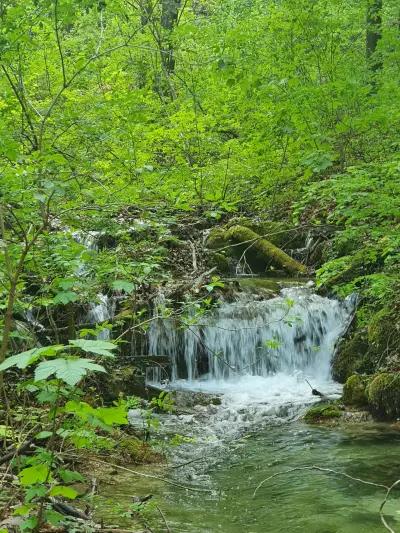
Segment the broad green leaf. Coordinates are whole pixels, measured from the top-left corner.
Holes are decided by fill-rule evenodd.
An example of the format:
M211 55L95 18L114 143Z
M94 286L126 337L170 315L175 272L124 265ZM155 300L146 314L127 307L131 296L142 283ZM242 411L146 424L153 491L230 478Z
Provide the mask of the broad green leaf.
M58 282L58 286L65 291L67 291L73 287L76 281L73 279L63 279Z
M45 511L45 520L49 523L54 526L56 526L65 519L65 516L51 509L49 509Z
M20 369L24 369L30 365L35 362L43 355L54 355L63 348L63 345L55 345L47 347L35 348L30 350L17 354L7 358L0 366L0 371L3 371L11 367L15 366Z
M21 525L20 524L21 531L30 531L34 530L37 526L38 524L38 520L36 516L30 516L30 517L23 521Z
M61 478L63 482L68 483L74 482L77 481L84 482L84 477L78 472L69 470L61 469L58 472L59 477Z
M95 409L95 415L98 417L108 425L124 425L128 423L127 416L127 412L124 406L119 407L99 408Z
M40 440L42 439L46 439L52 436L52 432L48 431L41 431L43 432L39 432L35 437L35 438Z
M25 468L19 473L20 483L25 486L28 485L32 485L40 483L44 483L48 478L49 473L49 469L47 465L43 464L40 464Z
M63 381L69 385L74 386L90 371L106 372L104 367L93 362L91 360L79 358L61 358L50 361L42 361L37 367L35 371L35 381L39 381L44 380L53 375L57 378Z
M47 492L47 488L43 485L42 486L36 485L37 486L32 486L25 489L25 501L28 502L35 498L40 498L45 496Z
M86 352L104 356L109 357L115 357L110 351L116 349L116 345L110 342L99 340L77 339L75 340L70 340L69 343L73 346L82 350Z
M61 496L70 499L76 499L76 498L79 494L76 490L71 487L59 485L58 485L51 488L50 493L49 491L50 496Z
M30 505L21 505L14 510L13 513L14 516L23 516L29 514L33 507Z
M20 527L21 531L31 531L35 529L37 527L38 523L38 519L36 516L32 516L32 517L27 518L21 525Z
M78 296L75 292L71 291L64 291L57 293L55 297L53 299L54 304L62 304L64 305L77 301L79 297Z
M124 280L115 280L111 285L113 289L117 291L121 291L125 292L129 294L133 292L135 289L135 285L131 282Z

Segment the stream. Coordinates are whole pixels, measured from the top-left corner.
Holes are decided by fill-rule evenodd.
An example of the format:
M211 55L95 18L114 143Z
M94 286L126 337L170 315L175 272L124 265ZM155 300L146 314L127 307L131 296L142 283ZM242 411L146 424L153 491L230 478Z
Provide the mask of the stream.
M360 484L339 476L311 471L300 471L274 478L261 487L253 499L253 493L259 482L277 472L307 465L318 465L378 483L390 484L400 477L400 465L398 459L400 433L385 425L360 424L333 428L310 426L299 421L268 426L257 433L237 440L218 454L218 461L211 460L212 466L204 466L199 470L203 475L192 485L197 488L212 488L213 492L206 494L187 491L158 481L136 478L123 473L118 476L117 484L104 489L101 505L108 518L121 524L120 514L114 509L116 500L122 507L131 503L131 495L152 493L163 510L171 530L176 533L274 533L287 532L328 533L377 533L385 531L380 521L378 510L384 496L384 490ZM395 493L385 509L385 515L396 532L400 526L398 499ZM146 468L145 472L167 475L165 469ZM154 531L167 531L161 527Z
M182 438L179 446L167 447L168 465L141 469L187 486L189 490L154 479L137 478L127 473L119 473L116 483L102 491L102 510L121 524L121 515L115 511L115 502L130 504L133 495L152 493L163 510L171 531L182 533L272 533L285 532L330 533L372 533L384 531L379 515L379 507L386 493L383 488L362 484L337 474L303 469L271 478L253 495L255 489L262 480L286 470L315 465L381 484L391 485L400 475L398 456L400 433L388 425L371 423L343 424L331 427L308 425L300 419L308 405L320 400L311 394L310 384L334 400L340 396L341 386L333 381L330 374L330 363L337 341L346 329L354 304L354 298L340 301L316 295L311 286L282 286L278 295L266 298L262 292L240 294L232 301L224 302L200 323L185 329L178 328L172 319L154 320L149 332L149 344L152 352L170 355L173 368L168 379L156 368L149 373L148 380L160 388L176 391L177 413L156 415L160 422L152 437L161 442L176 436ZM400 520L394 495L384 510L392 525ZM131 424L140 428L143 423L139 409L130 412ZM159 526L154 531L167 531L167 527Z

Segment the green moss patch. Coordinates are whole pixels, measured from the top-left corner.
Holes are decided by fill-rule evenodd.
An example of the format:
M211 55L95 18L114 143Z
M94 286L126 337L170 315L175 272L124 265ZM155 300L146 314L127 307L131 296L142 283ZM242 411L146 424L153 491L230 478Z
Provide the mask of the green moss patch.
M400 372L388 373L381 373L376 375L368 386L366 392L369 404L374 413L383 418L393 419L400 416Z
M261 237L256 233L250 229L243 226L236 225L230 228L226 233L226 237L229 243L235 244L236 253L245 254L248 262L255 271L266 271L271 267L275 267L280 268L291 274L303 275L307 273L307 267L291 257L282 250L269 241Z
M347 380L344 386L343 391L343 400L346 405L349 405L362 407L368 405L368 400L366 392L366 388L371 380L371 376L355 375L351 375Z
M116 451L120 452L121 457L124 461L136 464L147 464L163 462L164 458L162 454L153 449L150 444L132 436L124 436L118 443Z
M317 423L339 418L341 415L341 411L337 405L333 403L322 403L310 407L304 416L304 421L311 423Z
M342 340L339 345L332 362L332 374L335 380L344 383L351 376L357 372L371 373L374 369L373 365L368 363L368 359L366 355L368 351L368 343L362 331L358 331L350 337Z

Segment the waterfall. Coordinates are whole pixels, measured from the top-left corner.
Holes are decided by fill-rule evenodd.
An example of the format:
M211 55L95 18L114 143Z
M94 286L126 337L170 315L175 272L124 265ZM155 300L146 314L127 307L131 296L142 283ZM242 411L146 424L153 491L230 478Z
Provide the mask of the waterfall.
M106 294L100 292L97 296L97 301L90 303L88 312L83 321L85 323L96 325L113 319L115 315L116 303L115 298L111 298ZM94 252L98 252L98 240L101 233L96 231L90 231L86 233L80 232L74 232L73 237L77 242L85 246L86 249ZM104 328L97 336L97 340L109 340L110 336L110 330ZM82 261L77 270L78 276L83 276L87 275L86 264Z
M303 385L307 377L313 384L333 384L330 375L330 364L336 343L346 327L353 305L351 299L340 301L316 295L310 287L284 288L278 297L261 301L254 295L241 293L234 302L224 302L200 323L180 330L172 318L154 320L149 331L149 354L169 355L172 364L171 379L173 386L195 389L223 391L230 388L268 387L274 390L285 382L292 388L300 381ZM157 370L148 375L148 379L160 383L162 378Z
M97 294L98 302L94 302L90 304L89 310L85 319L87 323L92 324L100 324L112 319L115 315L116 302L114 298L109 298L108 295L101 293ZM98 333L97 338L99 340L110 340L110 329L105 329Z

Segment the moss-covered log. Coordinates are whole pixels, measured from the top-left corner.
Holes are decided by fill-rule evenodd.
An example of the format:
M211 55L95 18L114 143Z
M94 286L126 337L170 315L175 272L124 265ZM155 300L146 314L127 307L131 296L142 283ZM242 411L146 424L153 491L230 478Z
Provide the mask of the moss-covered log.
M225 235L226 240L231 244L235 246L236 254L245 254L247 261L254 270L264 271L271 267L280 268L291 274L306 274L307 270L306 266L292 258L282 250L269 241L261 237L256 233L250 229L240 225L236 225L228 229Z
M233 217L226 225L227 229L234 226L242 226L250 229L280 248L285 249L283 250L301 248L305 246L306 236L301 228L294 226L282 221L275 221L255 218L237 217Z

